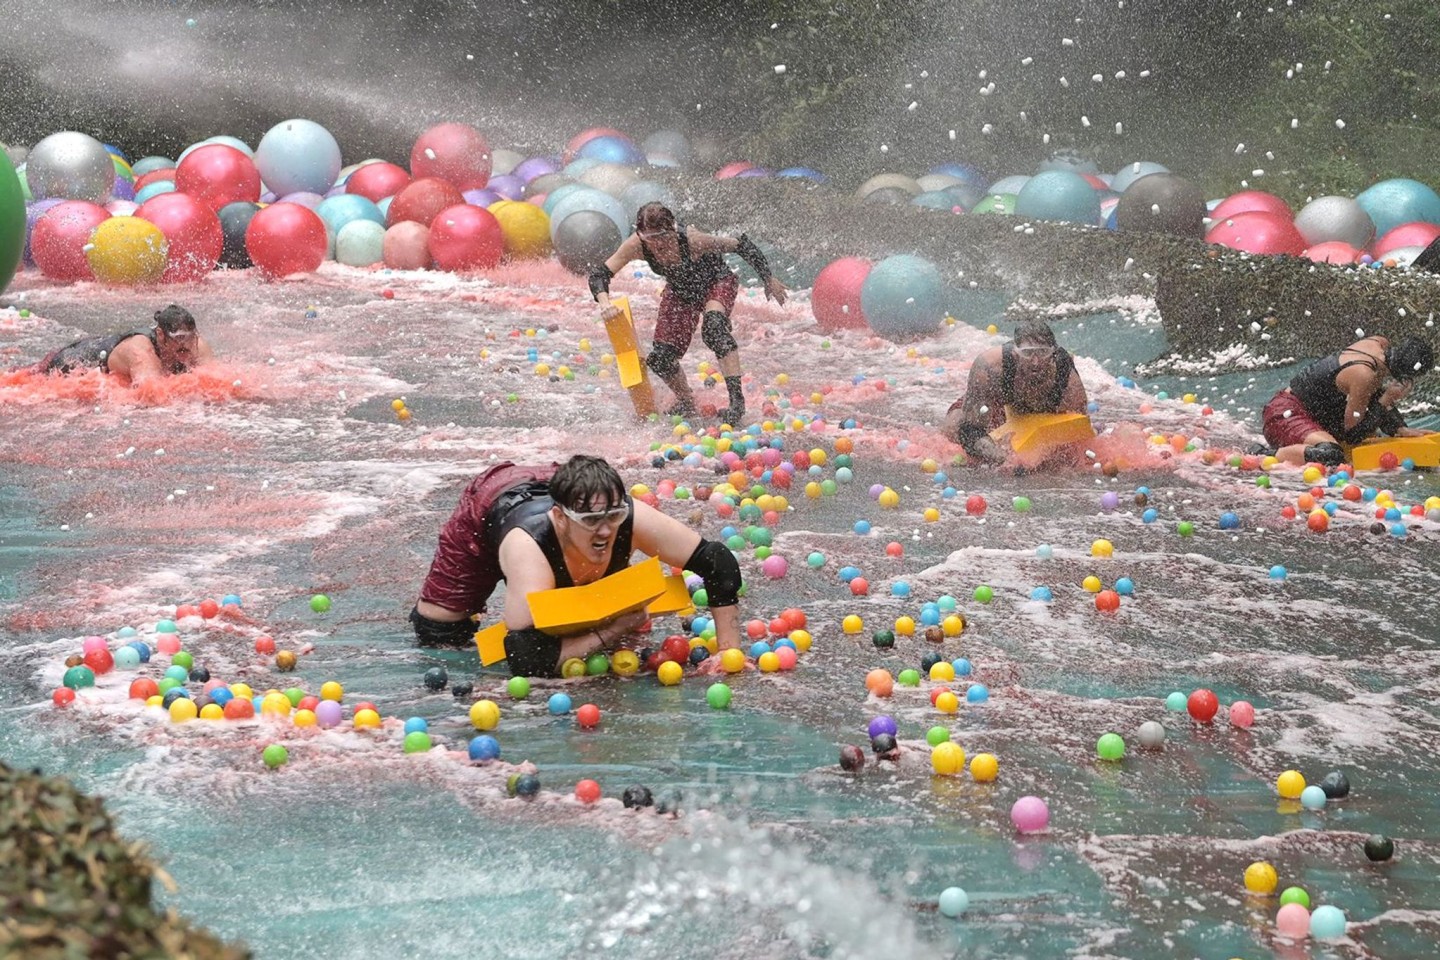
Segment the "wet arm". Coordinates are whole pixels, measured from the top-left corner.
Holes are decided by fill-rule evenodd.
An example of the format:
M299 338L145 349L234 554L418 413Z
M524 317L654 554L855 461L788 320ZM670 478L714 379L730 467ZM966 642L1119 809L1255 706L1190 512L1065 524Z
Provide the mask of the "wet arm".
M729 587L739 588L739 565L722 545L712 542L704 542L698 534L678 521L641 502L635 502L634 542L638 550L652 556L657 556L674 570L682 571L689 565L700 565L713 568L694 570L706 580L707 589L714 595L728 599ZM718 645L722 650L740 646L738 603L722 602L711 605ZM706 563L700 564L694 559L702 555Z
M632 234L624 240L614 254L602 264L592 269L589 278L590 289L593 297L603 306L610 306L609 284L613 277L629 263L640 257L641 253L638 236Z

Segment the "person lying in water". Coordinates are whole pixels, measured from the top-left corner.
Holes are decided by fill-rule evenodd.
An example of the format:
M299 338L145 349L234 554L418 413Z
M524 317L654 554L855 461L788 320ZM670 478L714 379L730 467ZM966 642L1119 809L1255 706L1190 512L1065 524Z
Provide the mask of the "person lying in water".
M1421 436L1430 432L1409 427L1394 406L1411 392L1414 380L1434 367L1434 351L1428 342L1414 336L1392 345L1386 337L1372 335L1310 365L1300 372L1265 405L1262 415L1262 429L1269 449L1262 450L1295 465L1313 462L1335 467L1346 461L1342 443L1352 445L1380 434L1395 436Z
M705 539L676 520L628 495L622 480L607 460L578 454L559 467L500 464L477 476L466 488L456 510L442 528L433 561L410 618L420 645L465 647L473 644L473 615L481 612L500 580L506 583L504 609L506 661L514 675L555 677L566 660L620 648L647 620L644 610L624 614L591 630L571 636L558 636L536 629L527 599L529 593L591 583L628 567L633 550L657 557L677 571L690 570L704 579L719 646L724 650L741 645L738 604L741 574L737 559L723 544Z
M197 332L195 320L185 308L173 304L155 313L153 326L147 331L136 330L80 340L53 351L32 368L36 372L46 374L67 374L80 369L98 369L103 373L116 375L135 385L167 375L183 372L215 358L211 348Z
M1018 326L1012 342L984 351L973 361L964 396L952 403L941 426L942 435L962 446L972 463L1000 464L1010 455L990 434L1012 415L1072 413L1086 413L1088 397L1070 354L1058 345L1052 329L1043 321L1028 321Z

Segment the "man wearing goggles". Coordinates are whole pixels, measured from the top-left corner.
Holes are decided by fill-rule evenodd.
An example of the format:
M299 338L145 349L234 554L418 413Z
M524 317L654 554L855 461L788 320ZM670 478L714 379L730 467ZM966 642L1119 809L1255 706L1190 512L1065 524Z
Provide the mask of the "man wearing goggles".
M741 582L740 567L731 551L644 503L632 501L615 469L603 459L578 454L561 466L527 467L505 462L486 471L468 485L455 512L441 529L438 548L410 619L420 645L466 647L473 643L473 616L482 612L499 582L505 581L504 610L506 660L515 676L558 676L563 661L617 648L648 620L644 611L629 612L584 633L561 637L536 629L527 599L530 593L591 583L627 568L634 551L657 557L676 570L690 570L704 579L720 648L740 646L738 595Z
M1088 397L1071 355L1057 344L1053 331L1043 321L1029 321L1017 326L1013 342L981 352L971 366L965 395L950 406L940 431L949 439L962 445L970 461L982 464L999 464L1007 459L1007 453L989 434L1004 423L1009 415L1073 413L1086 413Z
M173 304L154 314L154 324L148 331L138 330L80 340L53 351L31 369L46 374L67 374L79 369L98 369L103 373L116 375L134 385L166 375L180 373L214 358L211 348L198 334L194 317L184 308Z

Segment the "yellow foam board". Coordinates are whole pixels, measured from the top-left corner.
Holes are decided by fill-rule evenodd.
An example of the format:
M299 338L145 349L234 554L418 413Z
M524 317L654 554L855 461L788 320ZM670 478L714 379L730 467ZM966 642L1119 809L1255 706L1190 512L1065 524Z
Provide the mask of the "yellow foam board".
M638 341L634 329L633 315L626 296L611 297L611 304L621 310L621 315L606 321L605 325L616 359L617 371L622 386L628 391L637 416L644 418L656 412L653 394L639 349Z
M1376 438L1350 447L1350 461L1356 470L1369 471L1380 469L1380 457L1387 452L1393 453L1399 460L1412 459L1416 467L1425 468L1440 467L1440 433L1420 437Z
M1046 452L1052 448L1091 439L1096 436L1087 415L1075 413L1041 414L1009 415L1005 423L990 434L997 442L1008 439L1012 449L1017 453Z

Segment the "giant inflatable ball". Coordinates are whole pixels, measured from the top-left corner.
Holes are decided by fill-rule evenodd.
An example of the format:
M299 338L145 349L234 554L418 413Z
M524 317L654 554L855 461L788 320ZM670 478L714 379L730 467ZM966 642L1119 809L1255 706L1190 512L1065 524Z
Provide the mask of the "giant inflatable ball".
M397 195L411 182L410 174L398 165L384 161L366 162L353 172L345 182L346 193L356 194L376 203L385 198Z
M1440 198L1432 188L1414 180L1398 178L1379 182L1364 191L1355 199L1370 217L1375 227L1377 235L1382 236L1401 224L1419 221L1440 224Z
M552 252L550 221L544 210L534 204L520 201L501 200L490 206L489 211L496 219L502 232L505 255L513 259L530 259L546 257Z
M138 208L135 215L153 224L164 234L168 251L166 266L160 280L164 282L191 282L203 279L214 269L224 251L224 227L217 213L200 200L183 193L171 192L154 197Z
M691 146L687 138L680 132L673 130L660 130L643 139L641 147L649 163L654 166L681 167L690 165L693 155Z
M644 152L626 136L602 135L589 140L581 146L577 152L578 157L596 159L602 162L630 166L637 166L646 163Z
M303 273L311 273L321 265L326 255L328 242L325 224L313 210L295 203L279 202L259 210L250 221L246 231L246 247L251 259L265 277L273 279Z
M573 273L584 275L597 265L605 262L618 248L623 238L614 220L605 213L590 209L581 209L554 223L553 242L556 255L563 266Z
M1137 161L1126 165L1117 172L1111 180L1110 189L1122 194L1126 191L1135 183L1141 179L1154 174L1169 173L1168 168L1158 163L1147 161Z
M1100 218L1100 196L1090 182L1078 173L1058 170L1041 172L1029 179L1018 193L1015 210L1016 216L1050 221L1096 225Z
M1231 195L1215 206L1208 215L1212 225L1241 213L1256 212L1266 212L1293 222L1293 214L1288 205L1282 198L1264 191L1248 190Z
M1324 196L1312 200L1295 216L1294 225L1309 246L1335 241L1363 250L1375 239L1375 226L1362 206L1355 199L1339 196Z
M888 257L873 266L861 287L861 309L872 330L881 336L891 340L901 340L933 333L940 327L944 315L943 298L943 284L939 270L933 263L919 256L906 254Z
M342 167L341 153L338 143L325 127L312 121L296 118L277 124L266 133L255 150L254 163L268 189L278 197L299 193L325 194L334 184Z
M115 166L109 153L101 142L85 134L74 131L64 131L47 136L32 148L25 163L25 174L29 192L34 200L53 198L103 203L110 197L116 178Z
M1114 209L1115 226L1118 231L1159 233L1200 240L1205 234L1206 203L1204 195L1198 186L1175 174L1165 172L1150 174L1132 183L1120 197Z
M850 257L834 261L821 270L814 280L811 297L812 312L821 331L831 334L846 329L863 329L868 325L862 306L862 288L874 264L867 259Z
M439 212L430 224L428 241L429 251L436 267L448 271L470 270L491 268L499 263L504 253L504 238L501 226L494 214L483 208L463 203Z
M0 154L0 292L4 291L21 263L27 240L27 211L19 180L7 156Z
M386 226L392 226L405 221L413 221L429 227L435 216L441 211L465 202L463 195L459 189L449 181L437 178L428 177L414 180L392 199L387 211Z
M1385 233L1374 243L1373 252L1377 258L1385 257L1391 251L1406 247L1417 246L1424 248L1440 236L1440 225L1426 222L1411 222L1398 225Z
M49 278L61 281L90 280L94 275L88 262L85 249L95 228L112 215L99 205L84 200L69 200L56 205L37 220L31 236L31 253L38 267Z
M247 202L235 202L222 207L217 213L222 231L222 248L218 263L232 269L245 269L253 266L245 241L247 229L251 221L260 208L258 204Z
M901 174L889 173L882 173L871 177L858 188L855 195L857 199L863 200L869 198L871 194L881 190L889 190L902 192L905 196L898 202L904 202L924 191L915 179Z
M583 188L567 195L550 210L552 235L558 233L560 225L572 214L583 211L592 211L600 213L610 218L623 238L629 234L631 225L619 200L605 192L592 188ZM556 246L559 247L559 242L556 238Z
M1216 222L1205 237L1207 242L1254 254L1300 256L1306 247L1305 241L1288 217L1277 213L1257 210L1240 213Z
M156 225L134 216L114 216L101 223L95 228L85 249L85 254L94 277L101 282L116 285L139 285L159 282L166 265L168 246L164 235Z
M176 170L173 181L177 190L193 197L214 211L232 202L257 202L261 193L261 176L254 162L240 150L226 144L212 143L201 146L184 156Z

